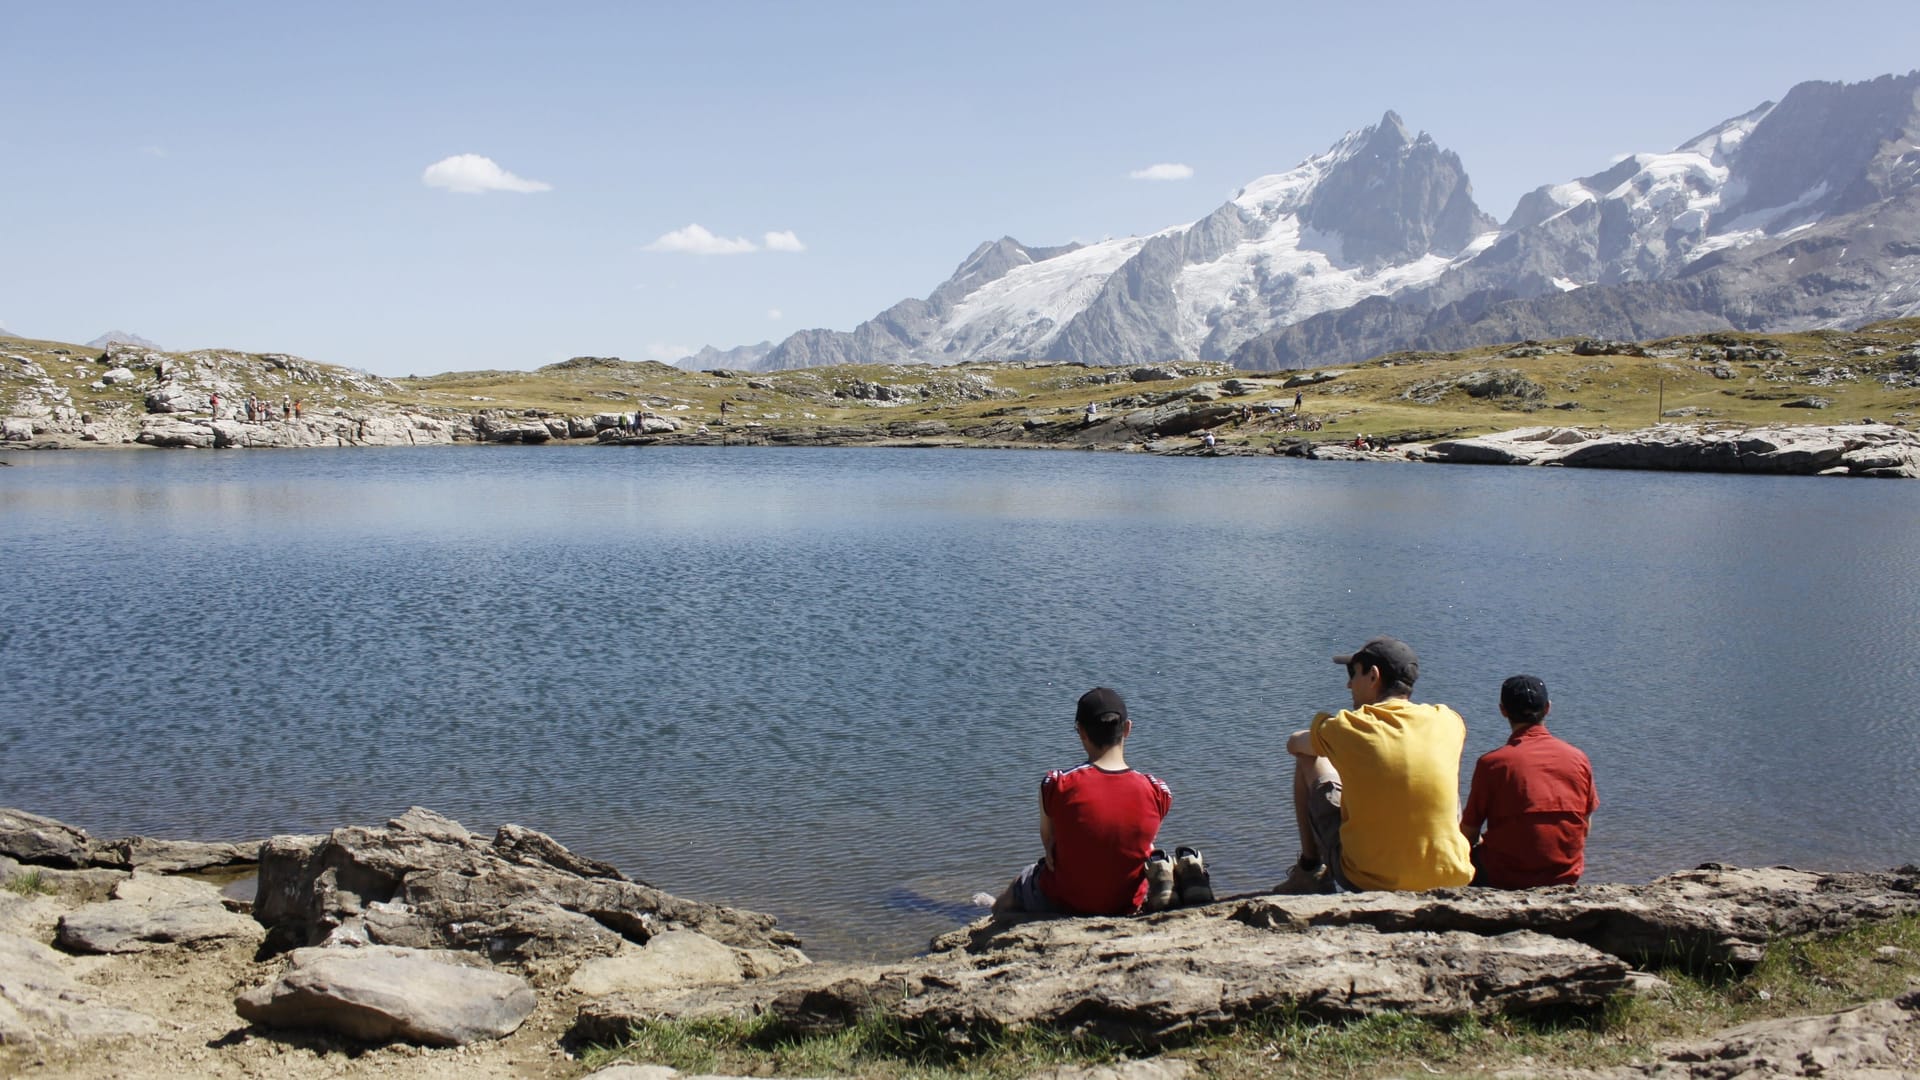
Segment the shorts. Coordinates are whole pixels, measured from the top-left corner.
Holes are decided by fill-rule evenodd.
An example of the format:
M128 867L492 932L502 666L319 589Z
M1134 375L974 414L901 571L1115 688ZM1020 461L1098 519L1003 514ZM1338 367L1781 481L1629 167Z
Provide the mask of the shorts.
M1013 910L1036 914L1059 913L1060 909L1053 903L1039 885L1038 876L1045 864L1043 859L1025 868L1015 877L1009 889L1014 906Z
M1342 785L1337 779L1320 782L1310 790L1308 801L1309 822L1323 863L1327 869L1328 893L1348 893L1361 891L1348 881L1342 868L1342 851L1340 842Z

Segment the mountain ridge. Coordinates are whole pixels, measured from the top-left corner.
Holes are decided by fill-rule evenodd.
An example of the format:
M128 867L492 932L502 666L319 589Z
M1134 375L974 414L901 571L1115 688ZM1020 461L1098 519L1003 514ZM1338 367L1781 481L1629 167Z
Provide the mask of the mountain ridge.
M982 243L928 297L904 299L849 331L801 330L740 366L769 370L851 363L954 363L967 360L1056 361L1120 364L1199 358L1257 369L1351 362L1399 348L1466 347L1508 332L1523 337L1576 333L1631 337L1721 329L1777 330L1858 324L1913 313L1920 302L1919 264L1920 228L1904 196L1920 185L1920 71L1854 83L1803 82L1780 98L1713 125L1666 153L1633 153L1592 174L1530 190L1502 224L1475 204L1465 165L1426 132L1412 133L1394 110L1288 171L1257 178L1199 220L1140 236L1048 248L1006 237ZM1609 296L1564 297L1592 289L1617 290ZM1827 246L1791 244L1801 232Z

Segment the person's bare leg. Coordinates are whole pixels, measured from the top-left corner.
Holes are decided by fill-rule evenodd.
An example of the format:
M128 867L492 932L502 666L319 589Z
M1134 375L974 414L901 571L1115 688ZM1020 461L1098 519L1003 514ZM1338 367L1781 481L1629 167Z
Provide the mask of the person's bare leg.
M1312 755L1295 755L1294 792L1294 806L1300 843L1300 854L1302 862L1311 862L1322 858L1312 826L1310 804L1311 793L1323 782L1338 780L1338 772L1326 758Z
M1299 860L1304 863L1319 859L1318 845L1311 826L1309 800L1311 790L1309 780L1313 772L1315 757L1295 755L1294 759L1295 767L1293 777L1293 800L1299 843Z

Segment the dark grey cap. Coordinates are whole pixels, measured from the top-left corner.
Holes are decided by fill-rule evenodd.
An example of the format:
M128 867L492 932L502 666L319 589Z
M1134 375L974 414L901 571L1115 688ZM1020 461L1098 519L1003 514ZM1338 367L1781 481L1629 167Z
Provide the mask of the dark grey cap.
M1390 684L1403 684L1410 688L1418 678L1419 664L1417 656L1412 648L1396 638L1381 636L1370 640L1352 653L1332 657L1334 662L1343 666L1350 666L1357 661L1380 669L1386 682Z
M1118 714L1119 719L1124 722L1127 718L1127 709L1123 699L1116 691L1104 687L1100 687L1089 691L1079 699L1076 712L1076 724L1083 725L1098 721L1107 714Z
M1534 676L1522 674L1510 677L1502 683L1500 702L1503 709L1510 713L1528 717L1536 717L1546 709L1549 703L1548 691L1543 681Z

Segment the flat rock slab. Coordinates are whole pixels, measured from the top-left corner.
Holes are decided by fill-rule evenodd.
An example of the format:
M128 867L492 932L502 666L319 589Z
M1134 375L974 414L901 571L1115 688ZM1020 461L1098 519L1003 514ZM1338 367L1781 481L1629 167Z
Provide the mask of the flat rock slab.
M0 808L0 853L26 864L78 869L92 865L89 850L90 839L85 831L54 820L14 809Z
M377 946L356 949L299 949L290 954L288 968L276 982L238 996L234 1005L241 1018L267 1027L325 1030L366 1042L406 1041L435 1046L454 1046L503 1037L517 1030L538 1004L529 983L512 974L464 965L445 953Z
M160 1024L154 1017L98 1002L92 990L72 978L63 968L61 955L39 942L0 932L0 1044L68 1044L153 1034L159 1030Z
M758 958L694 932L681 930L658 934L641 947L627 946L614 956L592 959L581 965L570 979L567 988L588 997L600 997L615 993L644 993L710 984L735 984L796 965L791 962L768 970L770 956L776 963L779 954L764 953Z
M258 943L264 939L264 930L250 918L228 911L218 889L207 883L186 879L136 874L115 886L112 900L83 907L59 919L55 943L73 952L100 953L142 952L166 946L198 946L239 942Z
M93 841L90 851L95 865L169 874L248 865L258 861L261 841L241 844L157 839L137 835L109 841Z
M1907 1078L1920 1074L1920 988L1896 998L1830 1014L1762 1021L1731 1028L1706 1039L1662 1045L1658 1062L1593 1071L1501 1072L1502 1077L1549 1075L1566 1080L1678 1080L1682 1078L1762 1080L1770 1077L1875 1078Z
M1520 1012L1551 1006L1594 1007L1627 984L1627 964L1584 945L1527 932L1488 937L1467 933L1383 933L1366 927L1262 928L1214 914L1186 911L1149 919L1073 919L1030 922L1001 931L988 949L939 952L902 965L809 965L757 982L671 993L616 995L583 1005L573 1033L587 1042L618 1042L635 1023L651 1018L771 1013L796 1032L821 1032L845 1028L875 1010L959 1046L1032 1025L1138 1045L1156 1045L1194 1030L1218 1028L1283 1007L1322 1017L1353 1017L1388 1011L1433 1018Z
M1461 930L1483 934L1528 930L1584 943L1643 967L1672 963L1699 972L1721 967L1748 968L1763 959L1768 944L1777 937L1836 933L1857 925L1920 913L1920 866L1881 873L1814 873L1784 867L1745 869L1709 865L1640 885L1573 886L1517 891L1465 888L1416 893L1367 893L1339 896L1260 896L1217 903L1232 919L1263 926L1309 927L1363 925L1384 931ZM948 934L934 943L938 947L970 948L972 936L993 933L991 926Z

